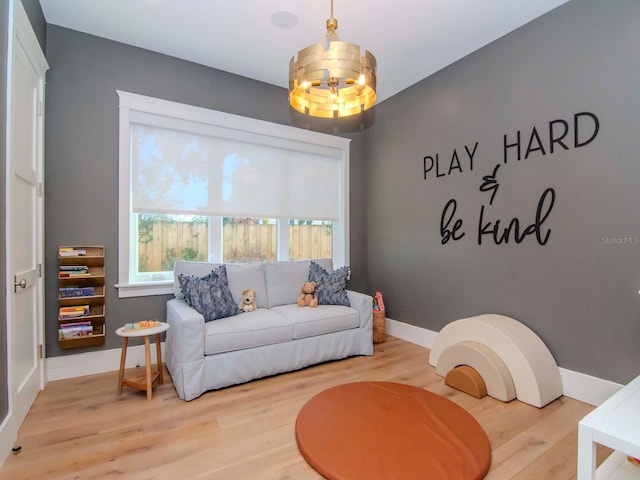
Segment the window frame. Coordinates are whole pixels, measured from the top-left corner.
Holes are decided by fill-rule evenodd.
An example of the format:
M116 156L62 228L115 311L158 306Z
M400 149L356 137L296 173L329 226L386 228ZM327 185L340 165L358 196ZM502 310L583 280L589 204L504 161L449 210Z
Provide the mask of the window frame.
M333 222L333 238L332 242L333 262L337 265L347 265L349 261L349 151L350 139L217 111L117 90L119 101L119 181L118 282L116 286L120 298L143 296L173 294L173 277L150 281L141 282L133 280L131 273L133 262L137 255L137 238L133 238L132 233L136 228L131 210L131 111L165 116L171 119L192 121L225 128L232 129L237 133L245 133L252 136L259 135L269 144L283 142L290 150L292 141L299 144L306 151L310 151L334 158L340 162L339 209L339 218ZM285 231L285 227L279 228L277 256L279 260L288 260L288 248L282 248L288 241L288 230L286 239L279 234ZM210 259L220 255L210 252ZM278 224L286 224L280 218ZM280 243L281 237L284 241L282 247ZM208 217L212 219L221 217Z

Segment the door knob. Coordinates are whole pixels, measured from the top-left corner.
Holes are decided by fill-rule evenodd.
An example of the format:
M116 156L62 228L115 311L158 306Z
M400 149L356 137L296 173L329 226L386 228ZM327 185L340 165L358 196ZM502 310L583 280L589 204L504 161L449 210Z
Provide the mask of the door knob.
M15 281L18 279L14 280L14 292L17 292L18 287L19 288L23 289L26 288L27 284L27 283L26 279L23 279L19 282Z

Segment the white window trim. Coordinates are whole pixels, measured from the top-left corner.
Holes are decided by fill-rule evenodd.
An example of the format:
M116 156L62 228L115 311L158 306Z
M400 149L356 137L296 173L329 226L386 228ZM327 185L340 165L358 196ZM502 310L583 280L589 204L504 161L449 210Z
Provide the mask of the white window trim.
M207 109L130 93L118 90L119 102L119 238L118 281L116 285L120 298L140 296L173 294L173 278L149 283L132 283L130 277L131 255L135 255L136 243L131 237L130 152L130 129L131 111L137 111L166 116L172 118L194 121L216 126L233 129L239 132L263 136L266 142L294 141L304 145L311 151L333 156L341 161L341 180L339 206L339 219L333 223L333 261L336 266L349 265L349 139ZM279 258L285 258L280 253L285 250L281 245L278 250Z

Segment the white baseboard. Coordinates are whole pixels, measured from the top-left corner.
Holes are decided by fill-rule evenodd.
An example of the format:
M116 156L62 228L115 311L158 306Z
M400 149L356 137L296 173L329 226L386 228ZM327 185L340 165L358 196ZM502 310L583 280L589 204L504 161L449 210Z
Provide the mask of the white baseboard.
M106 350L48 358L47 365L48 380L52 381L119 370L121 350L117 349ZM620 389L623 385L560 367L560 373L563 385L563 395L596 406L600 404ZM426 348L431 348L437 336L437 332L386 318L386 332L390 335ZM136 345L128 348L125 367L130 368L144 364L144 345ZM152 351L152 361L156 357ZM164 343L161 344L164 352Z
M560 367L559 369L563 385L564 395L584 402L595 406L599 405L623 387L623 385Z
M386 318L385 325L386 333L390 335L418 345L430 349L435 341L437 334L438 333L433 331L401 322Z
M623 385L574 371L559 367L560 374L563 385L563 394L568 397L596 406L600 405L604 401L619 390ZM437 333L433 331L386 318L386 332L390 335L401 339L430 349L434 343Z
M47 367L47 380L51 381L109 372L119 370L120 363L121 349L112 349L48 358L46 362ZM128 346L125 368L131 368L145 365L144 345ZM151 357L152 363L155 363L156 354L155 351L155 344L151 344ZM162 353L164 356L164 342L161 342Z

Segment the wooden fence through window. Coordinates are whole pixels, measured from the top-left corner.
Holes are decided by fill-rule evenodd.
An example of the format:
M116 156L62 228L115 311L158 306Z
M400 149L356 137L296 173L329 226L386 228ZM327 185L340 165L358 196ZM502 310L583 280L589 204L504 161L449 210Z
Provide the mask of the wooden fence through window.
M144 235L140 235L138 247L139 271L146 272L172 270L175 258L195 261L208 261L208 231L206 222L154 222ZM223 225L223 262L244 262L276 259L277 245L277 226L267 224L229 223ZM332 244L331 225L289 225L289 259L328 258L332 257Z

